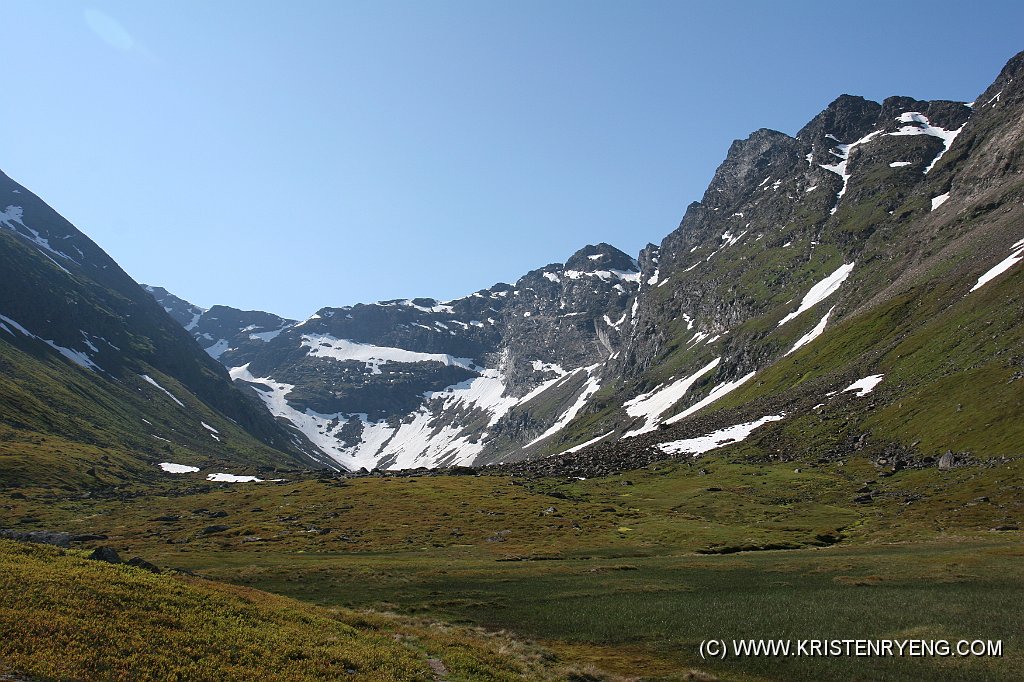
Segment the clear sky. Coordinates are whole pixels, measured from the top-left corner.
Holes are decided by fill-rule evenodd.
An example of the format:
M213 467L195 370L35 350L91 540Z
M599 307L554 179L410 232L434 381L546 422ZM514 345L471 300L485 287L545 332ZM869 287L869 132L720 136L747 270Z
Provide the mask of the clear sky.
M41 196L103 247L138 281L160 285L202 306L220 303L304 318L320 307L416 296L454 298L560 260L587 243L607 241L632 254L674 230L688 202L698 200L732 140L765 126L792 134L839 94L973 100L1024 45L1024 2L817 2L492 1L146 1L4 0L0 8L4 101L0 109L0 168Z

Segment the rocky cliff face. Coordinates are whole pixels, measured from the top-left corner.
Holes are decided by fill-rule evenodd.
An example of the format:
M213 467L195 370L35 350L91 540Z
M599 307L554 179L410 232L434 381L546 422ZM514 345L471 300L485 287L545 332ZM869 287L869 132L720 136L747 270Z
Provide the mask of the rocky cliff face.
M187 324L195 338L230 369L238 384L250 387L275 415L344 468L439 466L527 456L564 427L600 386L604 362L621 347L630 305L638 285L638 263L612 246L601 244L580 250L566 261L531 271L513 285L501 283L456 300L441 303L430 299L398 300L321 310L300 324L263 313L236 311L220 306L202 312L156 288L153 294Z
M1021 223L1024 58L1017 56L974 104L891 97L881 103L843 94L793 136L763 128L734 143L701 200L689 205L678 228L634 259L607 245L587 247L567 260L455 301L409 300L324 310L302 323L273 319L276 336L256 344L242 337L249 318L232 318L231 331L211 332L205 342L226 339L220 360L276 414L345 468L430 466L511 461L562 452L562 459L614 458L633 451L642 461L752 437L774 456L867 449L882 459L928 457L948 448L1004 454L1022 440L1020 260L1024 251ZM968 420L989 425L981 435Z

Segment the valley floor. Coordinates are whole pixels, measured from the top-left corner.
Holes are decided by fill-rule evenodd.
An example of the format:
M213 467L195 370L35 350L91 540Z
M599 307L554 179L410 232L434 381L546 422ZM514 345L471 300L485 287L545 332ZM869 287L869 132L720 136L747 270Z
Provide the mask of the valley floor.
M183 679L226 679L256 670L271 679L336 679L328 662L351 648L352 679L645 679L802 680L839 679L1023 680L1024 549L1017 524L1024 508L1024 463L1013 459L940 472L937 468L884 472L859 459L823 464L752 464L716 454L693 462L663 462L627 474L592 480L534 479L505 476L368 477L343 480L306 477L274 483L216 485L168 473L167 483L90 496L25 488L0 491L0 526L107 536L75 547L112 546L125 558L137 555L163 568L192 572L208 580L89 563L80 554L3 542L0 621L8 635L0 645L0 672L48 678L121 679L128 673L110 662L130 650L133 671L172 671ZM1001 639L1001 657L730 657L715 661L701 659L700 642L705 639ZM86 656L75 626L47 628L65 597L88 619L111 624L85 638L95 652ZM118 582L149 581L153 601L133 602L141 588L111 590L101 571L116 571ZM253 628L238 635L244 648L209 629L211 617ZM324 633L327 620L352 628L347 642ZM263 642L259 619L275 623L276 642ZM275 647L293 647L304 664L277 653L255 661Z

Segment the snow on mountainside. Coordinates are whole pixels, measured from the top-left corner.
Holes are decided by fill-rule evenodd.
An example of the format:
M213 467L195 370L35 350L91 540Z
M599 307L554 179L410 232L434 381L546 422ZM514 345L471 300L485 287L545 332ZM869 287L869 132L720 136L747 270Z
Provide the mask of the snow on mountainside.
M555 454L560 462L630 459L633 466L670 454L698 453L745 439L762 443L771 456L786 457L787 450L838 453L871 446L885 462L941 447L990 447L1001 453L1023 432L1011 413L990 408L996 400L1021 402L1024 348L1020 302L1013 293L1024 258L1024 193L1017 178L1024 172L1024 56L1017 55L977 104L892 97L880 103L843 94L793 136L764 128L733 144L700 202L691 203L677 229L633 258L607 245L588 246L569 259L451 302L412 299L321 310L303 323L265 319L266 339L245 338L248 318L233 318L229 330L203 331L208 312L201 312L192 331L272 413L344 468L396 468L506 462ZM992 425L983 438L944 416L955 392L957 414L967 404L978 422ZM185 307L178 319L188 325L197 313ZM962 338L990 339L966 348ZM839 427L827 422L835 412L843 416Z
M223 305L202 311L156 287L151 291L181 322L192 325L191 333L229 368L237 383L251 387L269 411L346 469L427 467L524 457L556 435L582 411L600 387L603 364L620 347L624 325L639 278L638 262L607 244L583 248L563 264L552 264L526 274L515 285L499 284L457 300L440 303L431 299L396 300L341 308L324 308L300 324L258 312L233 311L229 325ZM257 322L273 330L268 334L251 330Z

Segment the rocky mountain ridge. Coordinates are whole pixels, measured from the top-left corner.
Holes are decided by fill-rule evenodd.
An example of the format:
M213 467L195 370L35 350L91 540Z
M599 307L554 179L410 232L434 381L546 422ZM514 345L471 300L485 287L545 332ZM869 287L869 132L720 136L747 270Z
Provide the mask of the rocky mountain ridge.
M793 136L764 128L733 144L700 202L690 204L678 229L634 259L606 244L585 248L566 261L530 272L513 285L500 284L446 304L424 298L322 310L307 321L266 320L271 340L243 338L256 313L237 314L221 333L206 329L201 316L192 333L212 345L236 381L253 389L273 413L345 468L400 468L505 462L582 449L651 447L672 455L708 445L688 441L715 436L722 442L771 440L774 452L842 451L848 437L886 450L933 456L935 447L981 447L1002 455L1019 429L995 408L983 388L1014 367L1020 356L1019 312L1014 317L1013 263L970 289L1019 250L1021 111L1022 57L1017 55L975 104L890 97L880 103L843 94ZM942 437L914 438L947 409L922 396L941 382L984 366L987 378L968 397L976 416L994 424L998 437L980 439L947 426ZM942 318L959 330L997 325L1006 330L992 346L949 354L950 328L931 329ZM999 390L1019 406L1020 382L1011 381ZM946 363L938 380L925 370ZM842 416L842 428L828 422L832 411ZM904 352L908 343L917 343L912 362Z

